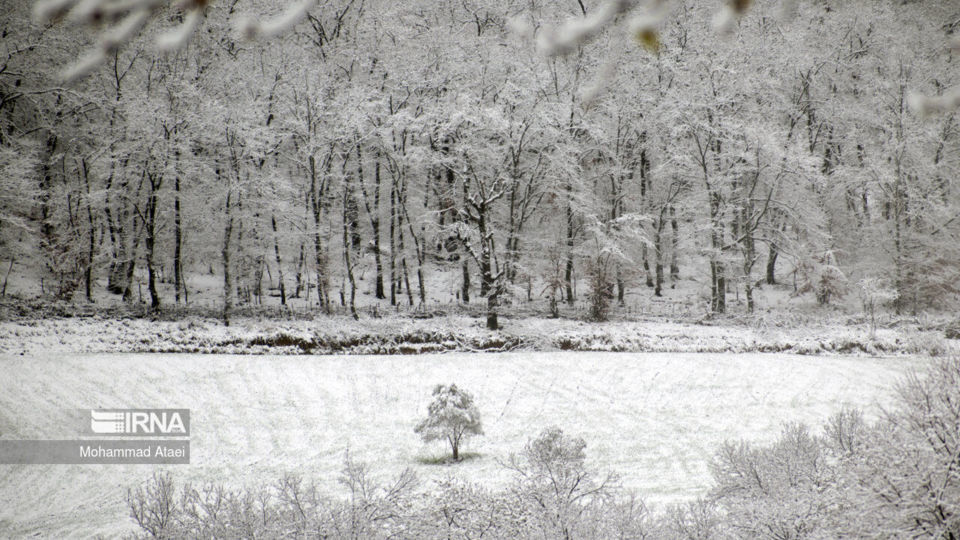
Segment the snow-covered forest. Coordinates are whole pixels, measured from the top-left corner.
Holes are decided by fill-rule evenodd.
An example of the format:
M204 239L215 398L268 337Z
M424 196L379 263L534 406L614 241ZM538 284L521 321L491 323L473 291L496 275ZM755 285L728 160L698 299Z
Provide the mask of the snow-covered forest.
M639 309L659 297L681 298L705 314L769 309L758 290L780 282L793 294L827 306L848 297L864 308L908 313L956 309L960 259L956 48L950 46L960 13L952 2L847 1L757 2L741 13L721 11L722 3L698 1L631 3L511 1L405 2L341 0L313 6L290 28L274 28L286 14L274 2L148 3L153 11L125 11L124 2L81 2L60 17L39 24L25 2L4 1L0 88L0 254L6 294L26 292L79 302L103 295L148 303L153 309L190 302L192 291L214 287L224 319L239 305L290 304L354 312L356 305L428 307L431 302L484 306L491 329L504 306L535 302L541 314L556 314L577 301L591 318L603 319L633 295ZM65 2L44 2L38 5L49 15Z
M960 1L936 0L0 0L0 537L289 538L627 538L645 539L960 538ZM31 443L119 444L124 442L172 442L187 450L185 461L46 461ZM194 432L140 435L129 415L160 410L192 413Z

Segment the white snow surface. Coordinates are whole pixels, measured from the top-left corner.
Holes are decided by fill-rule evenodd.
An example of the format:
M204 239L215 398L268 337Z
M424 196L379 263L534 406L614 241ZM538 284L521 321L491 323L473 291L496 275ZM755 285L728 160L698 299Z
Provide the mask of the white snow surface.
M140 354L37 354L29 356L0 356L0 439L74 438L79 428L65 418L77 408L190 408L192 413L191 465L169 466L177 481L218 481L233 486L274 483L283 472L296 472L319 483L330 494L342 496L336 480L347 450L353 459L369 463L378 475L390 475L412 466L429 490L432 480L454 474L495 488L511 480L499 463L547 426L555 425L586 440L591 467L620 473L623 484L654 504L681 501L704 494L711 484L708 462L723 440L771 441L786 422L803 421L818 429L830 414L845 406L857 406L873 417L892 402L892 383L923 360L903 356L887 358L738 354L551 353L455 354L408 356L263 356ZM123 499L126 489L148 480L155 466L0 465L0 536L117 536L133 530ZM421 459L446 453L444 446L422 444L412 428L426 411L434 384L454 382L475 394L487 435L469 441L465 449L481 457L455 465L425 465Z

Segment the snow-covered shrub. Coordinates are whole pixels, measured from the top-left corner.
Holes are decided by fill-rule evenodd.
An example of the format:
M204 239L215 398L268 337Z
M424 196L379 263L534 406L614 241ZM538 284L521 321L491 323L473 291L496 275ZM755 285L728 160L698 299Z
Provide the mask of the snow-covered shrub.
M882 306L884 303L892 301L896 298L896 291L883 280L873 277L861 279L858 283L859 294L865 314L869 317L871 332L871 337L875 336L877 326L876 321L876 308Z
M695 501L683 505L679 504L670 506L659 516L653 530L652 538L666 538L688 540L723 540L736 538L729 530L726 522L720 512L714 500L701 498Z
M483 537L504 538L517 538L521 536L524 513L509 493L492 491L461 479L448 478L437 482L428 503L423 506L415 520L419 525L418 536L428 538L479 538Z
M410 521L413 516L412 499L418 481L409 469L386 482L374 480L365 465L352 461L348 455L339 480L350 495L345 498L330 497L320 492L316 485L295 474L286 474L271 485L266 484L232 489L221 483L208 483L198 487L188 484L177 486L170 473L157 473L144 486L127 492L127 504L131 517L141 529L144 538L386 538L397 532L410 531L400 536L409 537L419 536Z
M878 436L875 450L868 454L860 479L869 485L879 512L896 533L913 537L960 538L960 357L938 359L922 376L911 375L898 386L898 394L902 407L887 420L890 426L882 436Z
M825 252L809 256L800 260L796 268L799 279L798 286L795 295L811 292L815 294L818 304L823 305L829 304L831 299L844 297L848 290L848 280L838 264L832 251Z
M955 340L960 339L960 319L947 325L944 331L944 335L946 339L953 339Z
M345 458L344 466L339 481L347 490L350 496L345 500L335 500L331 503L333 528L325 536L356 538L376 538L388 536L390 531L401 530L406 527L418 480L412 469L406 469L385 484L373 478L366 464L352 460L348 454Z
M866 533L879 538L957 538L960 534L960 468L957 461L960 450L960 358L936 360L923 376L909 376L898 388L899 408L874 425L868 425L857 411L843 410L828 421L823 436L812 436L803 425L787 426L779 440L771 446L755 447L745 443L727 444L720 450L712 468L717 485L712 494L726 525L736 537L826 538L861 537Z
M779 439L771 446L758 448L744 442L724 444L710 467L717 485L712 495L724 511L728 527L737 537L797 538L820 534L825 525L823 521L829 505L822 493L831 484L831 472L828 466L822 442L811 434L805 425L793 424L785 427Z
M140 528L154 538L163 538L173 536L179 525L179 508L171 473L155 473L146 485L135 490L127 489L127 504L130 511L130 516Z
M613 291L614 283L609 262L609 257L602 254L589 262L588 268L590 287L590 294L589 298L590 306L589 316L591 320L600 322L607 320L611 301L614 297Z
M841 457L858 455L869 444L870 430L863 417L862 413L857 409L849 409L845 408L830 418L824 429L823 441L828 450L832 455Z
M544 285L541 295L547 295L549 304L550 317L555 318L559 317L558 296L562 295L563 288L568 285L564 275L565 259L563 252L555 247L550 247L546 252L547 256L541 276Z
M613 503L613 491L617 478L611 474L601 476L586 467L585 457L586 442L581 438L567 436L558 427L552 427L541 432L539 436L529 441L521 453L512 455L505 466L514 472L516 482L515 493L527 514L533 519L527 525L534 528L530 536L553 538L596 538L595 529L602 520L603 510Z

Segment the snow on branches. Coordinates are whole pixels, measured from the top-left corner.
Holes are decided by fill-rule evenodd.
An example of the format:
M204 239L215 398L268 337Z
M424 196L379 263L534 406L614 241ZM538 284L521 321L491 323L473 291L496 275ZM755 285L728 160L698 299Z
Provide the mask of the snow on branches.
M38 0L34 5L34 19L41 24L55 23L62 20L82 26L103 28L93 48L64 70L62 77L67 81L73 81L83 78L99 66L112 54L135 38L153 18L174 9L180 13L176 18L182 22L170 30L162 33L154 41L160 51L170 51L180 49L187 44L205 17L208 0ZM301 0L276 17L262 22L250 17L243 17L235 27L239 35L248 39L273 37L288 30L305 17L309 9L317 0Z

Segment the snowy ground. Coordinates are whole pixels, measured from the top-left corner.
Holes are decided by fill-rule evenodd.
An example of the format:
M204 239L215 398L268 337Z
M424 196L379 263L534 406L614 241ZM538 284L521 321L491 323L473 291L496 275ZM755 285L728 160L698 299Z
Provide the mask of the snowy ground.
M171 468L179 480L216 480L238 485L271 482L285 471L298 472L339 494L336 478L346 451L384 475L412 466L426 482L452 473L493 485L508 480L497 464L543 428L554 424L587 440L588 457L595 467L620 472L625 486L636 490L649 502L662 503L696 497L710 485L708 460L723 439L772 440L784 422L803 421L818 426L842 405L857 405L874 414L889 401L891 382L923 360L910 357L887 358L738 354L515 353L402 356L280 356L76 354L50 352L0 358L0 438L72 438L76 428L64 418L71 409L90 407L183 407L192 409L192 465ZM152 466L0 466L0 536L120 535L131 527L122 499L126 489L150 477ZM470 443L467 450L481 453L479 458L454 466L424 465L421 458L442 455L443 447L423 445L411 429L425 411L432 385L452 381L476 393L487 435Z

